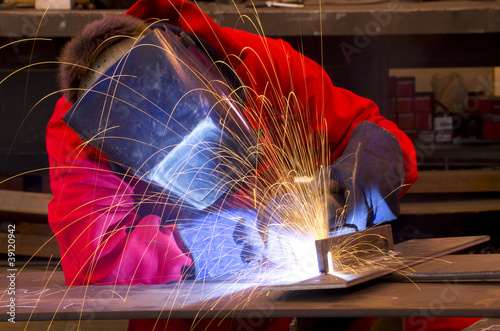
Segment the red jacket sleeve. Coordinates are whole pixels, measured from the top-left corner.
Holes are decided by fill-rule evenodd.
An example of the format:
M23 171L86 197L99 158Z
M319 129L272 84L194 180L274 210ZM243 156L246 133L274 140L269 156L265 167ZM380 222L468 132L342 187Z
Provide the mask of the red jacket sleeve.
M68 127L61 119L71 106L62 97L58 102L46 130L46 141L50 166L51 187L54 197L49 206L49 222L55 234L61 249L63 271L68 285L99 284L163 283L180 280L182 268L191 264L191 260L178 245L177 236L174 226L160 226L160 216L148 215L142 218L138 215L136 200L143 196L136 186L112 172L105 156L92 147L84 144L73 130Z
M299 53L284 41L272 39L229 28L220 27L193 4L182 0L140 0L126 13L146 20L153 18L167 18L169 22L197 35L214 47L235 70L248 88L247 110L248 116L256 128L264 127L273 142L281 148L286 148L283 137L288 138L295 134L307 138L304 147L313 150L320 146L312 155L321 158L325 151L321 149L326 145L330 159L317 161L332 162L341 155L348 143L352 131L361 121L371 121L393 133L400 143L404 158L406 191L417 178L416 154L412 142L393 122L382 117L375 103L343 89L335 87L326 73L318 64ZM293 116L297 124L293 129L301 132L289 133L285 118Z

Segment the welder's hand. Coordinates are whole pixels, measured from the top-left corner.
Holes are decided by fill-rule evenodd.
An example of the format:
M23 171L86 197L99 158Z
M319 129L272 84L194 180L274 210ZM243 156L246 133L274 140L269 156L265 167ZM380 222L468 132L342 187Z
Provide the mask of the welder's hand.
M347 147L342 156L317 176L312 184L315 189L323 189L332 196L334 202L329 219L330 233L334 235L356 231L378 223L395 219L399 214L399 197L405 177L402 151L398 141L393 134L372 122L365 121L361 123L353 130Z
M262 259L263 242L257 230L255 211L248 209L222 211L215 213L210 213L191 221L178 224L177 228L183 243L190 252L194 265L194 277L198 279L211 278L229 275L252 270L258 266Z

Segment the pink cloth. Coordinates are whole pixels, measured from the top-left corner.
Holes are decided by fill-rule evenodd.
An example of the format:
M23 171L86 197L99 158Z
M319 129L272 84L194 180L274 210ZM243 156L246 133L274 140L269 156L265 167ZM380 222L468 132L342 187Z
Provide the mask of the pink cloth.
M139 216L137 202L144 198L145 192L136 180L117 175L112 172L105 156L92 147L83 144L75 132L68 127L61 118L71 106L62 97L58 102L47 127L46 138L50 165L51 187L54 197L49 206L49 221L61 248L63 270L68 285L101 284L156 284L179 280L183 266L190 266L191 258L179 247L180 243L174 226L160 226L161 218L157 215Z

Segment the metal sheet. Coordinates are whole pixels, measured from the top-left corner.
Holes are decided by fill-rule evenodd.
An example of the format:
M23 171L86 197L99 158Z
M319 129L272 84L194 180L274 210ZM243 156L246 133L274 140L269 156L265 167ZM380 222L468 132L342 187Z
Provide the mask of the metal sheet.
M348 269L330 274L325 274L297 283L274 283L270 285L263 286L260 288L271 291L282 290L304 290L333 289L346 288L384 276L405 268L473 246L485 242L489 241L489 236L472 236L468 237L432 238L411 240L398 244L394 245L394 250L400 254L396 257L373 263L360 266L354 269Z
M500 283L475 284L439 283L424 283L418 287L411 283L398 283L382 282L361 284L355 287L339 289L332 291L327 289L351 286L356 283L369 279L372 275L349 281L340 280L340 285L323 280L319 284L313 283L278 287L276 291L267 291L270 287L262 287L259 283L234 279L228 280L197 282L183 282L161 285L118 285L66 286L61 272L23 272L18 273L15 282L15 314L17 321L32 320L73 319L78 320L95 319L171 318L258 317L262 318L283 317L350 317L373 316L415 316L422 312L432 317L436 310L427 311L430 304L445 298L446 302L440 301L439 314L449 316L489 317L498 316L500 309ZM488 236L414 240L395 246L405 256L408 263L415 263L486 241ZM4 290L0 297L0 311L8 312L11 296L8 292L10 280L5 274L0 276L0 285ZM0 317L0 321L6 321L10 315L3 313ZM305 288L309 291L289 291Z
M346 289L336 290L294 291L256 291L254 286L244 290L244 284L185 283L148 286L139 285L129 286L104 286L100 285L68 287L64 285L64 280L60 272L53 275L41 272L23 273L16 283L16 321L31 320L80 320L82 324L91 319L188 318L216 318L248 317L253 319L281 317L403 317L432 316L465 317L500 317L500 283L463 283L447 282L414 284L399 282L373 282ZM0 311L6 312L9 296L5 294L0 297ZM0 321L6 321L9 316L2 312ZM5 275L1 275L1 286L5 285Z
M500 330L500 318L490 318L488 319L483 319L478 322L477 322L463 330L464 331L483 331L487 330L491 331Z
M450 255L422 263L410 268L404 269L387 277L386 280L395 281L409 281L413 282L426 281L500 281L500 254L476 254L472 255L468 254L464 255L456 254L458 255Z

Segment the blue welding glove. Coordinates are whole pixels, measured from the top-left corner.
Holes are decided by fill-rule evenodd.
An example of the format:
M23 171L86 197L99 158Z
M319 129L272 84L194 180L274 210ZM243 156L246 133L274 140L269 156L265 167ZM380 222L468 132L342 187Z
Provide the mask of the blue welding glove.
M399 216L399 197L405 181L405 175L402 150L397 139L393 134L372 122L366 121L357 125L352 133L348 144L342 156L331 165L324 170L315 178L313 186L317 189L325 189L337 204L329 213L330 236L357 231L381 222L393 220Z
M176 225L184 245L190 252L193 259L195 279L213 278L246 272L257 268L262 259L263 242L257 231L256 213L250 209L235 209L206 214L198 219Z

